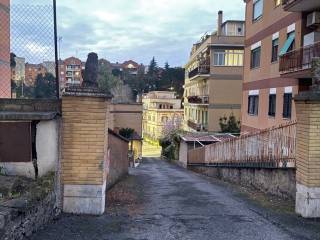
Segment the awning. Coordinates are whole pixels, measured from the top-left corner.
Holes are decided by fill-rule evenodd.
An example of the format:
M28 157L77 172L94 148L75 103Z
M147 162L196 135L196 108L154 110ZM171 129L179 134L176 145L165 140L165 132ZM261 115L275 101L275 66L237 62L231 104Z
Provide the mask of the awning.
M295 39L295 34L290 34L283 47L281 50L279 55L281 56L287 53L288 51L288 50L294 41Z

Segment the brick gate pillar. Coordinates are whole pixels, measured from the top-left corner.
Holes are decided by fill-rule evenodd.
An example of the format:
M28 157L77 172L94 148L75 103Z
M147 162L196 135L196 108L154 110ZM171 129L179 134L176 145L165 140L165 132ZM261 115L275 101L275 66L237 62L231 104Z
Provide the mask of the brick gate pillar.
M95 89L85 88L71 88L64 93L62 99L62 119L63 123L62 138L62 159L61 164L63 191L63 211L67 213L100 215L104 213L105 209L105 200L106 182L105 169L108 134L108 123L107 119L109 102L110 98Z
M319 72L320 68L320 61L315 59L313 66L314 79L313 80L314 83L312 91L304 92L295 97L296 108L297 112L297 171L296 178L297 182L296 205L296 212L304 217L309 218L320 217L320 91L319 84L320 76Z

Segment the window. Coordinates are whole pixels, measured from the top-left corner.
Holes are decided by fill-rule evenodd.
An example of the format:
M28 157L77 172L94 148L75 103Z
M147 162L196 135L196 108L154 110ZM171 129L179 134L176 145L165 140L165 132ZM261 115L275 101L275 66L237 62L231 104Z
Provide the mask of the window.
M242 50L216 50L214 53L214 66L243 66L243 59L244 51Z
M248 100L248 113L251 115L258 115L259 100L259 96L257 95L249 95Z
M286 118L291 118L292 106L292 93L286 93L284 94L283 111L283 117Z
M256 21L262 17L263 11L263 0L254 0L253 7L253 21Z
M166 123L168 121L168 117L164 116L162 118L162 123Z
M283 47L280 52L280 55L283 55L287 53L288 52L293 50L295 45L295 31L293 31L287 34L287 39Z
M261 47L258 47L252 50L251 51L251 68L255 68L260 67L260 61L261 51Z
M276 7L280 6L280 5L282 1L283 0L274 0L275 6Z
M274 117L275 117L276 113L276 94L270 94L269 97L269 108L268 115Z
M217 66L224 66L225 64L225 55L224 51L215 51L214 54L214 65Z
M275 38L277 39L272 40L272 55L271 62L275 62L278 61L278 57L279 43L279 38Z

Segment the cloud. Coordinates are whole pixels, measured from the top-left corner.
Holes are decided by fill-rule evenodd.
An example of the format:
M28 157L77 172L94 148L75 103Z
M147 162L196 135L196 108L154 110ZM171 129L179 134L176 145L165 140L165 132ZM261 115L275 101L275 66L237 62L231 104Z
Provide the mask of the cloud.
M169 61L170 65L175 66L182 66L187 62L189 53L193 43L197 41L204 33L216 30L217 12L223 9L225 19L244 19L244 3L240 0L224 0L222 5L220 0L106 0L92 0L88 1L70 0L66 1L58 0L58 30L59 34L63 39L61 45L61 57L77 56L84 60L89 52L94 51L98 53L100 57L104 57L111 61L121 61L132 59L140 63L148 64L152 57L155 56L159 64L163 65L165 61ZM52 0L34 0L42 3L46 2L50 4ZM15 0L20 1L25 2L25 0Z

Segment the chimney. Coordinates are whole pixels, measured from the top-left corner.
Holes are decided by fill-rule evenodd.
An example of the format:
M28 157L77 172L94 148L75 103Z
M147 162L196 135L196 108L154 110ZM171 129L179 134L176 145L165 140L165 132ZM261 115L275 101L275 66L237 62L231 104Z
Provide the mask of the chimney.
M218 13L218 22L217 31L217 35L220 36L222 35L222 29L223 15L223 11L220 10Z

